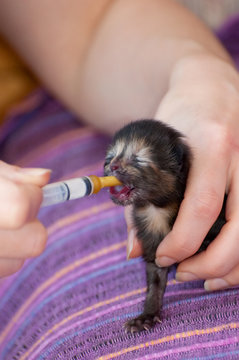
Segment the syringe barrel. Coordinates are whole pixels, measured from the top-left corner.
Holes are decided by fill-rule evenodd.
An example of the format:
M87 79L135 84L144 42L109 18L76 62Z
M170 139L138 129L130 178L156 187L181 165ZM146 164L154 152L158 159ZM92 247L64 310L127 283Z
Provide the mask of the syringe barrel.
M93 184L89 177L83 177L81 178L76 178L65 181L49 184L43 187L43 200L41 205L42 207L51 205L64 202L70 200L79 198L87 196L91 194L93 189Z

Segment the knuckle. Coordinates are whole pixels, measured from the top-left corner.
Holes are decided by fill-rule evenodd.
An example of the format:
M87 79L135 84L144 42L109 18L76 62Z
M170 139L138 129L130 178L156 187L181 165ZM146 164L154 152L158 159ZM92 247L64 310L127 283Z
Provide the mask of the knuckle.
M218 156L222 157L227 156L229 148L229 137L227 128L224 126L218 125L214 125L214 126L211 130L212 137L210 137L210 143L208 143L208 150L214 153Z
M13 264L11 268L12 273L14 273L20 270L24 264L24 260L22 260L18 259L18 260L14 262L14 266Z
M180 259L183 260L193 255L197 252L198 248L198 244L197 244L194 242L189 242L183 239L181 239L178 243L178 253L180 253Z
M2 259L2 261L0 265L0 277L3 277L11 275L15 273L21 269L24 263L24 260L22 259L16 259L12 260L4 261L6 259Z
M235 267L235 268L224 277L230 287L231 286L239 285L239 279L238 266Z
M205 265L204 270L205 273L207 278L218 278L222 277L227 274L230 270L231 266L230 262L225 260L223 256L223 254L218 254L214 253L214 254L209 251L206 250L207 258L208 256L207 261ZM210 246L209 249L210 251Z
M45 227L39 222L35 228L33 245L30 251L29 256L30 257L36 257L42 254L45 249L46 244L47 240L47 231Z
M5 162L1 160L0 161L0 171L4 171L4 175L14 172L19 170L19 166L15 165L12 165Z
M5 169L10 167L12 166L7 163L1 160L0 161L0 168Z
M210 189L210 190L198 193L194 199L193 204L193 209L194 213L197 217L215 219L218 215L221 209L222 203L222 201L215 190L214 189Z
M181 261L195 254L199 247L198 243L196 241L192 241L192 238L188 238L187 236L182 236L184 235L178 236L181 234L177 234L173 229L172 231L172 235L173 235L175 239L174 244L174 248L175 258L180 261Z
M207 264L207 266L205 270L204 270L207 274L207 278L212 278L224 276L223 271L224 273L222 264L218 261L214 261L212 262Z
M16 229L22 227L26 222L28 218L31 206L30 207L30 202L27 196L26 195L23 187L17 185L13 185L13 190L11 195L12 199L11 204L11 213L9 219L11 222L12 228Z

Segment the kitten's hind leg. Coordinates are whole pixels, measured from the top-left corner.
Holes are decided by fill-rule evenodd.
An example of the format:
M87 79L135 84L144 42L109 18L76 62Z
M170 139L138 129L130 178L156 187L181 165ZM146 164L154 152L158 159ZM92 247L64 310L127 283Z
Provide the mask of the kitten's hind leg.
M160 313L167 281L168 268L161 268L157 267L154 263L146 263L147 284L147 288L146 299L144 305L144 309L143 313L136 318L126 322L125 327L126 331L132 333L150 329L154 326L156 322L160 322Z

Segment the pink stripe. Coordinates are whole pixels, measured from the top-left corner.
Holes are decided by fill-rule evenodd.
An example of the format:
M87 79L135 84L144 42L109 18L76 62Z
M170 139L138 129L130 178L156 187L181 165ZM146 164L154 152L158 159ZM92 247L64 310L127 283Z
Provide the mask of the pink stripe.
M222 346L229 345L236 343L238 343L238 337L235 336L230 338L219 340L203 343L197 343L189 346L185 346L166 350L164 351L151 354L143 356L144 357L137 358L137 360L144 360L157 359L161 358L165 356L174 355L174 356L178 354L187 352L199 349L206 348ZM175 342L178 339L174 339ZM187 354L181 354L185 356ZM192 353L189 355L192 356Z
M39 146L19 159L18 158L17 165L23 166L27 164L29 165L32 161L36 162L43 158L49 158L52 152L62 150L60 151L65 151L64 145L69 145L77 141L81 141L90 137L96 134L91 128L87 127L86 128L72 129L74 130L67 131L55 137L42 145ZM58 155L61 153L59 152Z
M105 161L101 160L100 161L94 164L89 165L91 166L86 166L78 170L71 173L65 174L64 177L59 178L58 181L66 180L66 179L78 177L92 175L94 172L94 175L97 175L98 172L100 172L100 177L102 173L103 175L103 166L104 162Z
M18 119L15 118L20 115L25 115L26 112L29 112L33 110L38 106L40 105L42 101L45 97L41 90L36 90L28 97L24 100L22 100L20 104L14 105L11 108L8 112L6 118L0 128L0 142L5 137L12 128Z
M196 288L194 289L186 289L175 291L169 291L165 292L164 298L165 297L169 297L186 294L198 294L205 293L205 292L204 288Z
M140 296L142 297L137 297L136 299L132 300L112 306L105 309L103 311L97 312L91 316L87 316L87 317L81 320L77 321L74 319L73 323L75 327L76 327L92 320L98 320L100 317L117 310L123 309L136 304L144 300L145 296ZM58 338L63 334L66 333L72 329L72 333L74 329L72 326L72 322L66 327L60 328L58 332L57 332L50 337L45 340L31 355L28 360L32 360L40 353L41 353L43 348L53 341Z
M79 277L84 275L84 274L92 272L100 268L105 266L116 262L119 261L125 260L125 251L124 251L120 254L118 254L114 256L110 256L110 259L108 253L103 260L97 263L93 259L94 263L90 264L88 263L84 264L85 269L84 267L82 270L76 271L76 269L73 269L71 273L69 273L69 275L62 279L57 281L57 282L52 284L52 286L45 291L44 292L38 300L38 301L33 303L32 307L36 307L38 303L42 302L41 301L52 293L57 291L60 288L66 283L68 283L76 278L80 278Z
M81 219L76 219L73 223L65 225L62 229L59 224L59 227L57 228L55 233L48 238L47 246L48 246L55 241L57 241L59 238L64 236L81 226ZM3 293L7 292L11 285L19 275L19 272L16 273L6 278L2 279L0 279L0 297ZM114 206L112 202L112 207L109 209L104 210L104 216L108 216L108 211L110 211L110 215L114 214L114 212L118 212L122 210L118 207ZM27 266L32 264L34 260L30 259L27 259L24 264L23 268L20 270L23 271ZM94 216L97 216L97 219L99 219L99 213L97 213L92 215L91 221L94 222ZM82 221L84 220L85 222L85 218L83 218ZM58 221L61 220L60 218Z
M82 324L87 321L94 320L112 311L122 309L128 306L134 305L144 301L145 300L145 296L140 296L133 300L116 305L107 310L105 310L94 315L86 318L77 322L78 321L73 321L75 326ZM54 335L49 339L42 344L38 350L36 354L34 351L35 356L36 355L49 343L63 334L63 333L68 331L72 329L72 323L70 323L69 326L60 330ZM189 290L180 291L176 292L169 292L168 291L167 296L173 296L176 294L184 294L190 292L190 288ZM203 288L202 291L198 291L200 292L204 292ZM33 355L29 358L31 359ZM173 306L173 304L170 305ZM173 285L175 284L170 284Z
M6 292L7 292L9 288L10 288L12 283L14 282L18 275L18 273L16 273L8 277L1 279L0 280L0 297Z
M12 326L11 330L8 334L7 338L11 338L24 319L26 319L29 313L43 300L49 295L55 291L67 282L73 279L81 276L85 274L105 266L106 265L113 263L118 260L121 259L125 258L125 253L114 256L110 256L109 258L106 258L99 262L98 263L94 261L93 263L89 265L88 261L83 268L82 270L81 266L77 272L76 268L75 268L69 273L69 277L63 278L60 282L58 278L57 280L58 280L55 284L55 285L50 287L45 291L38 297L36 302L35 298L33 303L27 307L26 311L22 313L20 318L19 318L17 323Z
M110 217L115 216L113 215L121 213L121 208L117 207L112 203L112 206L109 206L109 208L105 208L102 212L93 212L88 214L88 215L81 218L77 218L77 216L75 217L73 221L67 224L64 221L64 217L55 222L57 223L55 224L59 223L53 233L49 236L48 241L48 245L49 245L70 233L78 229L82 228L82 222L84 222L84 227L87 225L95 222L95 217L97 217L97 221L104 218L109 217L109 211L110 213ZM79 214L79 217L80 217L81 211L78 213L72 214L69 216L73 216ZM106 205L110 202L104 202L106 203L101 203L101 206ZM88 208L89 212L90 212L91 208ZM92 209L95 208L93 205ZM51 226L55 225L53 223ZM63 222L63 224L60 223Z

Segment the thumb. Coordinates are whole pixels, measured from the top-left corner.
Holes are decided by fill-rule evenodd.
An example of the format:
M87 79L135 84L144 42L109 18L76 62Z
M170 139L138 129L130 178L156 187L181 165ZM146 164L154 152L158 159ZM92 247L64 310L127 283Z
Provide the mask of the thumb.
M22 183L27 183L42 187L43 186L48 183L51 174L51 170L47 169L39 168L23 168L13 165L8 164L2 161L0 161L0 176L12 181Z

